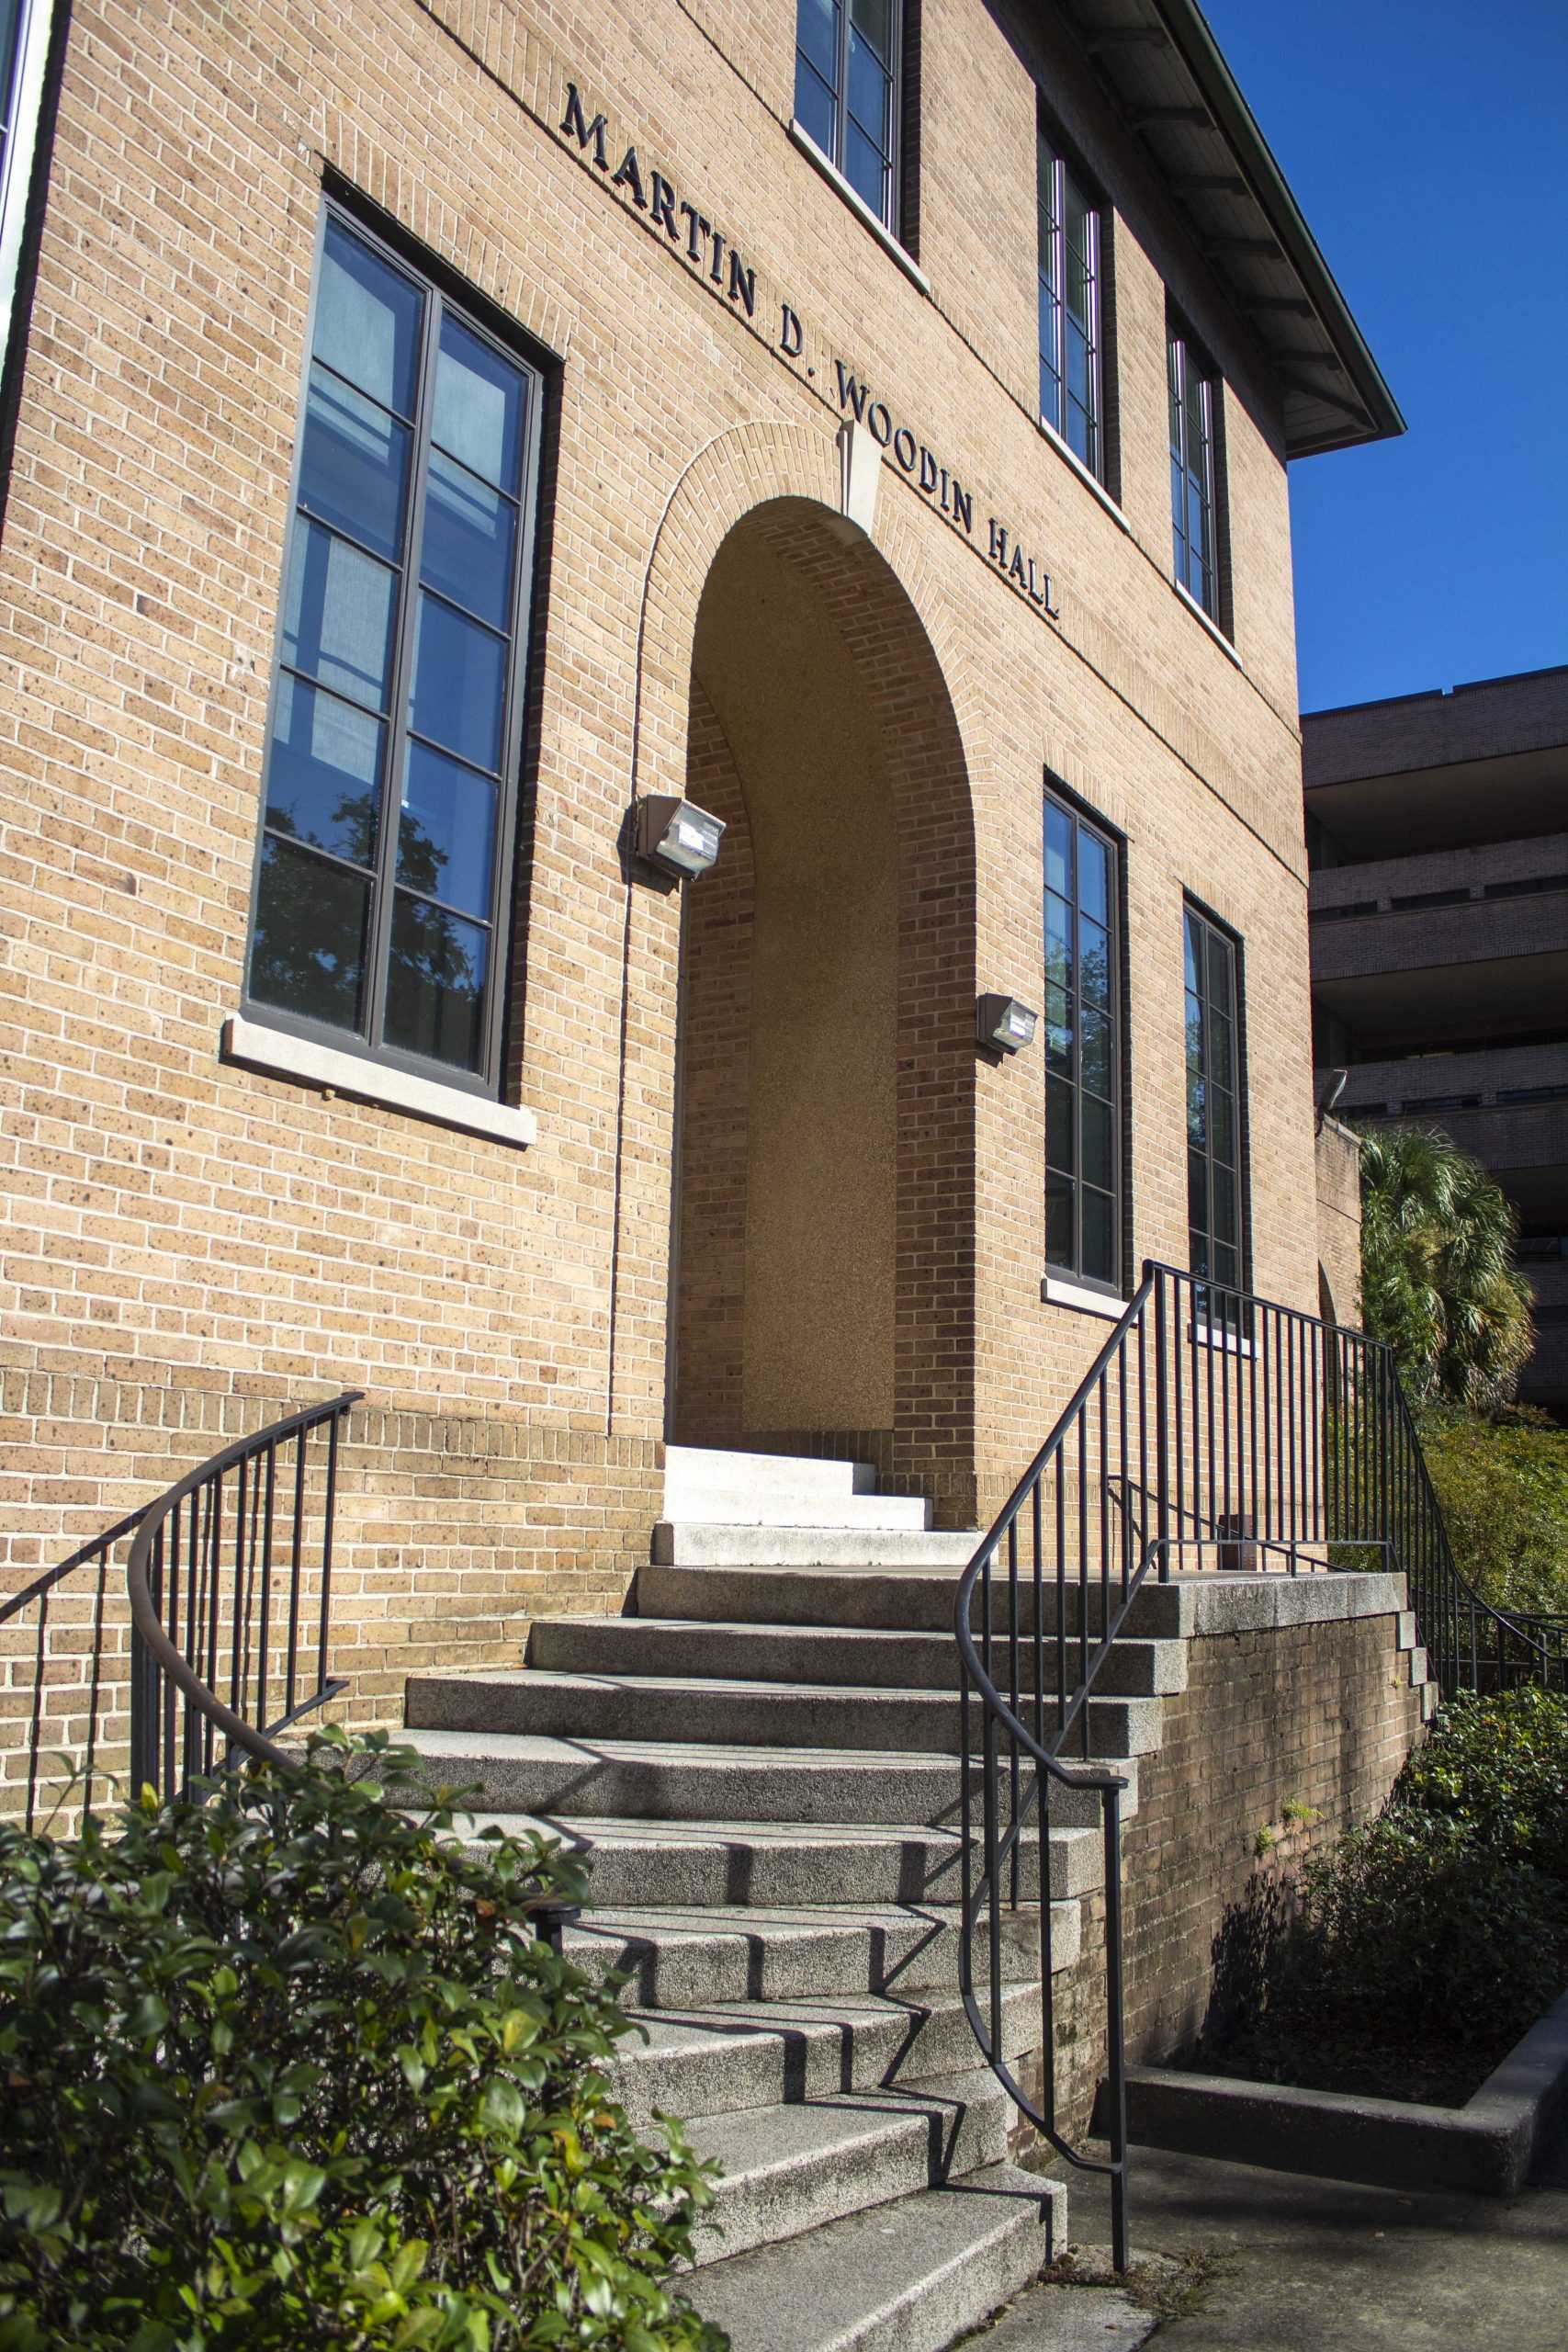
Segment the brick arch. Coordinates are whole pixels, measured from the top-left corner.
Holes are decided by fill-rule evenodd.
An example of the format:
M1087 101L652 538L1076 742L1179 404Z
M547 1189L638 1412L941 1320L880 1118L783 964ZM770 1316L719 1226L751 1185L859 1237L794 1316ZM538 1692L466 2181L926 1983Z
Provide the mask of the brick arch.
M897 839L897 968L893 1417L890 1428L855 1430L706 1429L701 1442L753 1441L873 1455L890 1486L931 1494L944 1525L972 1524L976 1509L975 996L976 865L970 769L950 671L965 683L951 616L935 594L918 534L885 493L874 538L840 517L838 450L819 429L742 427L709 446L694 463L665 514L649 578L640 671L637 790L699 790L699 778L711 778L713 719L691 670L698 611L712 562L734 532L756 531L820 602L849 652L880 725Z

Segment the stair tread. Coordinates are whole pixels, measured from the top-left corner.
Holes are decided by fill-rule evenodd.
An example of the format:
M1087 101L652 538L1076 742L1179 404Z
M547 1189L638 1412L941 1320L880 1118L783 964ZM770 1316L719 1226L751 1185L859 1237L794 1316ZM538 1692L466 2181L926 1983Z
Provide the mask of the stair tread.
M932 2117L943 2122L968 2103L1007 2098L989 2068L977 2068L958 2075L894 2087L880 2086L827 2095L811 2100L732 2110L694 2120L687 2134L699 2158L716 2158L724 2168L718 2195L773 2172L785 2171L857 2143L908 2137L922 2144L929 2137Z
M625 1689L638 1692L688 1696L704 1692L739 1697L815 1699L836 1702L862 1699L881 1702L911 1702L951 1709L957 1703L958 1692L911 1686L770 1680L734 1677L677 1676L581 1672L529 1667L467 1668L448 1674L434 1669L410 1677L411 1683L460 1684L477 1688ZM1115 1707L1151 1703L1141 1697L1095 1694L1091 1703Z
M1062 2211L1061 2186L999 2163L943 2185L824 2224L807 2236L763 2245L709 2266L683 2288L699 2312L729 2334L734 2352L853 2352L869 2344L900 2352L937 2352L1036 2275L1054 2252L1050 2217Z
M647 1614L549 1612L530 1620L531 1628L552 1626L569 1628L618 1626L630 1632L641 1628L689 1636L695 1633L712 1633L756 1642L770 1636L792 1641L817 1638L851 1647L897 1641L934 1652L947 1652L956 1648L953 1631L920 1628L846 1626L827 1623L796 1623L706 1617L697 1620ZM1116 1646L1184 1646L1179 1636L1125 1633L1116 1635ZM475 1669L480 1672L515 1669Z
M958 1849L962 1842L960 1832L942 1826L767 1822L683 1819L672 1821L473 1811L458 1815L477 1832L492 1826L589 1845L682 1846L716 1842L744 1845L878 1846L916 1841ZM1089 1826L1052 1825L1052 1841L1099 1843L1101 1832ZM1027 1830L1020 1841L1027 1847L1035 1843L1035 1832Z

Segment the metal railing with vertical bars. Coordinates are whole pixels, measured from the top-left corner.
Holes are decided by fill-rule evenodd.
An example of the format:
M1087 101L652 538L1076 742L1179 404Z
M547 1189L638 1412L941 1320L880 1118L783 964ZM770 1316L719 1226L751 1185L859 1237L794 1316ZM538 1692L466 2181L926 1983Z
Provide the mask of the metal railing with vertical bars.
M1107 1667L1145 1583L1200 1570L1307 1574L1371 1567L1402 1576L1439 1688L1497 1690L1527 1682L1568 1689L1568 1625L1490 1608L1460 1574L1391 1351L1361 1333L1150 1261L1134 1296L960 1579L955 1610L962 1708L960 1991L981 2052L1027 2118L1069 2165L1111 2175L1115 2263L1126 2267L1127 2222L1120 1807L1126 1778L1096 1758L1097 1716L1111 1690ZM1053 1820L1098 1815L1105 1847L1105 2158L1090 2156L1070 2141L1057 2117L1049 1840ZM1002 2053L1004 1914L1038 1905L1042 2089L1032 2097Z

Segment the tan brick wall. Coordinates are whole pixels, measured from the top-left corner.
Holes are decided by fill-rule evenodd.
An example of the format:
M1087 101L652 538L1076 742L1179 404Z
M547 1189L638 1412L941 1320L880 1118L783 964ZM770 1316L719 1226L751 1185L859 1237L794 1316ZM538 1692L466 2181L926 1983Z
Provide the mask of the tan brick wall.
M1139 1764L1139 1805L1123 1830L1124 1985L1128 2063L1161 2064L1190 2048L1204 2019L1212 1983L1213 1945L1224 1919L1258 1868L1290 1871L1380 1810L1419 1730L1419 1693L1410 1687L1408 1655L1397 1650L1393 1616L1196 1638L1190 1645L1187 1690L1164 1701L1160 1750ZM1070 2135L1085 2132L1105 2062L1104 1908L1098 1896L1085 1906L1083 1957L1058 1984L1055 2016L1060 2127ZM1286 1819L1285 1806L1306 1808L1306 1818Z
M0 1544L30 1564L183 1463L208 1400L248 1413L364 1385L404 1505L423 1419L517 1452L457 1483L442 1521L380 1550L398 1605L366 1589L339 1661L390 1700L394 1640L418 1649L427 1557L511 1621L544 1582L556 1603L613 1604L641 1547L663 1429L681 899L628 879L617 847L631 792L685 786L693 627L706 571L728 530L770 500L808 502L799 543L902 747L909 888L932 890L901 1009L897 1428L882 1434L892 1476L931 1486L949 1519L990 1509L1040 1440L1104 1326L1041 1303L1043 1092L1039 1053L992 1069L968 1043L976 986L1039 993L1041 772L1056 772L1129 836L1134 1255L1184 1255L1179 906L1188 888L1242 934L1249 1033L1253 1262L1259 1288L1306 1306L1315 1298L1314 1243L1299 1215L1312 1156L1301 805L1280 420L1255 347L1087 71L1021 10L924 10L919 290L792 144L789 12L528 6L511 0L350 0L332 12L80 0L70 27L0 566L0 1052L8 1215L0 1262L0 1364L22 1384L9 1414ZM239 1001L313 241L326 172L371 200L559 360L539 670L520 862L527 906L512 967L513 1090L540 1125L525 1152L221 1062L218 1030ZM1034 73L1113 199L1123 529L1041 436L1033 416ZM1167 287L1225 366L1236 662L1174 594L1164 435ZM973 538L885 462L872 541L836 535L840 356L973 492ZM756 317L697 271L560 130L569 78L607 119L613 161L631 140L757 268ZM1051 569L1061 610L1053 624L987 560L990 514ZM785 296L806 324L797 359L773 348ZM569 1503L549 1448L583 1444Z

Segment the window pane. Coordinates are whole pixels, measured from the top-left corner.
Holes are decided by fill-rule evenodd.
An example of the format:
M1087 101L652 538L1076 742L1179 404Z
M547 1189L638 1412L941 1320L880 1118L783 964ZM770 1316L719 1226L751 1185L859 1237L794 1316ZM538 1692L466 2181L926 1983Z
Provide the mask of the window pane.
M1200 1068L1195 1068L1190 1057L1186 1079L1187 1126L1189 1143L1199 1148L1207 1144L1207 1122L1209 1112L1207 1082Z
M1072 1078L1073 1035L1070 1000L1063 988L1048 984L1045 994L1046 1055L1048 1071L1065 1079Z
M1084 1004L1109 1011L1111 985L1109 935L1104 927L1085 918L1080 922L1079 946L1080 956L1079 989Z
M1066 1174L1048 1173L1046 1181L1046 1257L1049 1263L1069 1270L1076 1268L1073 1231L1073 1183Z
M411 720L416 731L478 765L496 770L500 763L506 642L422 592L416 638Z
M388 980L385 1033L389 1041L403 1048L465 1069L477 1069L482 1057L482 1022L489 945L487 931L398 892L395 897Z
M432 435L436 444L490 483L515 493L521 470L525 425L526 383L521 373L447 312L441 324Z
M488 919L491 910L497 786L488 778L418 743L410 742L396 850L398 882L464 910Z
M863 37L874 49L885 65L891 69L892 8L894 0L851 0L852 51L855 36Z
M1073 821L1066 810L1047 799L1044 816L1045 880L1047 888L1068 898L1072 892Z
M1196 917L1189 913L1184 920L1184 972L1185 985L1189 990L1195 990L1200 984L1201 942Z
M1233 1093L1216 1086L1212 1090L1213 1147L1216 1159L1234 1168L1237 1160L1235 1105Z
M1217 1241L1214 1248L1213 1272L1217 1281L1234 1287L1239 1284L1239 1257L1237 1248L1223 1241ZM1230 1302L1232 1314L1236 1311L1235 1302ZM1228 1302L1219 1302L1222 1311Z
M1082 1272L1088 1278L1110 1283L1116 1280L1115 1229L1114 1207L1111 1196L1085 1185L1081 1196L1082 1238Z
M1081 1015L1082 1051L1082 1081L1085 1087L1105 1097L1110 1097L1111 1090L1111 1026L1109 1015L1101 1012L1087 1011Z
M335 1027L353 1030L360 1026L360 1002L370 884L364 879L330 865L288 842L269 837L264 846L251 968L251 994L257 1000Z
M1069 397L1064 428L1064 437L1074 453L1090 471L1096 468L1095 432L1091 413L1077 401Z
M835 144L835 102L831 93L804 58L797 54L795 112L802 127L823 153L832 157Z
M1210 1063L1212 1075L1217 1085L1234 1091L1235 1084L1232 1024L1226 1016L1212 1011L1210 1018Z
M1189 1195L1189 1221L1194 1228L1204 1231L1208 1229L1208 1190L1206 1157L1200 1151L1190 1149L1188 1155Z
M423 532L421 578L500 628L511 627L516 512L510 501L438 451L432 453L427 477Z
M1059 306L1046 281L1042 278L1040 290L1041 413L1054 426L1060 430L1062 393L1058 365L1058 330Z
M1237 1202L1235 1175L1232 1170L1216 1164L1213 1170L1213 1228L1217 1242L1234 1243L1237 1229L1236 1208Z
M316 365L311 370L303 437L299 501L302 506L391 558L401 554L410 433L380 408Z
M269 827L363 865L374 857L378 809L384 725L355 707L285 673L279 679L267 775L266 820Z
M1080 1173L1086 1182L1110 1190L1113 1182L1112 1143L1112 1115L1110 1104L1086 1091L1080 1098L1082 1130Z
M1066 323L1065 357L1066 385L1068 395L1088 413L1091 408L1091 368L1089 349L1081 328L1069 314Z
M839 8L835 0L799 0L797 14L797 40L799 48L825 82L830 94L837 89L837 63L839 31Z
M1198 999L1189 993L1185 999L1186 1057L1189 1068L1201 1071L1205 1056L1202 1008Z
M1060 172L1059 159L1043 131L1038 141L1038 208L1040 229L1040 267L1046 275L1055 275L1055 237L1059 225L1058 197Z
M1183 446L1182 356L1180 344L1173 340L1169 347L1168 389L1169 440L1173 455L1179 458Z
M1085 913L1102 924L1109 922L1109 854L1105 844L1087 830L1080 831L1078 845L1079 872L1078 891L1080 905Z
M382 404L406 417L412 415L423 298L418 290L333 219L327 227L312 347L313 355Z
M852 31L850 45L848 87L850 112L869 138L886 154L891 152L889 115L890 81L879 61L859 36Z
M884 220L886 213L886 174L883 155L852 119L846 122L842 167L846 177L878 220Z
M1070 989L1075 983L1072 948L1072 912L1067 901L1048 890L1045 899L1045 970L1047 979Z
M378 711L385 707L398 585L396 573L312 522L300 518L296 528L285 600L283 660Z
M1233 951L1230 943L1216 931L1210 929L1207 935L1206 949L1207 990L1211 1001L1218 1010L1226 1013L1230 1012L1234 966Z
M1075 1164L1074 1153L1075 1098L1072 1087L1065 1081L1048 1077L1046 1110L1046 1158L1049 1167L1070 1171Z

